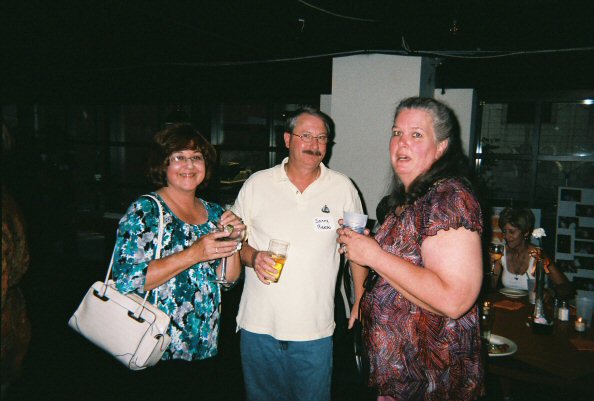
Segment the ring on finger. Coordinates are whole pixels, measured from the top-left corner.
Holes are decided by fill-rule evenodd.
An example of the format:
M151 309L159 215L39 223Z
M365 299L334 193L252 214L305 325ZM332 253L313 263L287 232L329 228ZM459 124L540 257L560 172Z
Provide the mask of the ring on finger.
M215 253L219 253L217 246L216 248L215 246Z

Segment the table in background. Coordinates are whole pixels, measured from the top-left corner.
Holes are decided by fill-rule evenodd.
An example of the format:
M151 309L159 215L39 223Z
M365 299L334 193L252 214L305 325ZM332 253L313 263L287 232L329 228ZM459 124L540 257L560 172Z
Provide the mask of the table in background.
M593 392L594 372L594 351L579 351L569 340L576 338L594 340L594 328L590 328L584 333L579 333L574 330L575 315L570 316L569 322L562 322L556 319L552 334L534 334L529 323L529 318L533 310L533 305L528 303L527 297L512 300L523 304L520 309L513 311L495 307L495 318L493 333L507 338L517 343L518 349L516 353L509 356L489 357L487 368L489 373L497 376L514 380L564 387L570 386L572 390ZM493 293L487 298L494 303L506 298L498 293Z

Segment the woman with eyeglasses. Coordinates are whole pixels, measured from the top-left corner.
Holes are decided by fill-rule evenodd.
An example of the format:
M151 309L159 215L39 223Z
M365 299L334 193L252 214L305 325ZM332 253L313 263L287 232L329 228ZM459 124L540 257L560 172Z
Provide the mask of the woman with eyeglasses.
M154 199L142 196L135 200L119 222L114 259L113 274L118 290L124 293L135 292L142 296L151 289L149 301L154 302L157 295L156 305L171 317L169 332L171 342L162 359L166 360L147 370L156 370L154 383L148 385L165 386L165 378L173 397L176 390L173 380L193 380L185 386L194 386L198 380L213 376L210 359L216 355L220 318L221 288L215 281L220 274L222 258L227 258L226 278L231 283L239 278L241 268L237 241L223 241L227 238L238 239L246 227L238 216L216 204L206 201L196 196L197 190L205 187L212 173L216 157L215 150L199 132L187 124L173 124L156 133L150 160L149 177L158 189L151 193L162 206L164 221L161 259L155 259L159 228L159 208ZM163 373L163 369L175 370L172 374ZM217 226L227 229L216 231ZM150 393L145 387L142 392Z
M388 211L384 222L373 238L346 228L338 230L338 240L352 265L353 275L360 284L371 268L365 286L356 290L364 292L359 305L355 305L349 324L359 317L363 328L363 341L369 361L369 384L377 389L379 400L474 400L482 394L484 376L481 353L481 341L476 301L482 284L482 257L481 249L482 217L480 207L466 176L467 160L462 151L457 120L449 108L435 99L414 97L403 100L396 108L389 148L391 163L395 173L394 188L388 202Z

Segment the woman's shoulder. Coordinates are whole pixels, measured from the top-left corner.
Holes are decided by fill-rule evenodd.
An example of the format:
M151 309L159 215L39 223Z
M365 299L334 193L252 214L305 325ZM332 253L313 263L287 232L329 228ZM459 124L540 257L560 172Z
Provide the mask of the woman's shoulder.
M471 189L462 180L454 178L446 178L435 183L422 200L420 207L421 217L424 227L430 227L434 231L448 227L451 228L457 228L462 226L473 231L477 231L482 232L482 216L480 205Z
M161 208L163 213L167 213L169 209L167 204L156 192L152 192L139 196L135 201L135 203L139 209L148 212L153 212L158 213Z
M439 180L432 185L424 198L426 203L433 204L461 203L478 207L478 201L473 191L470 187L469 184L458 178L445 178Z
M137 197L129 206L121 220L122 221L128 220L135 217L140 218L147 214L158 213L159 209L157 204L155 200L161 204L165 213L166 209L164 203L156 193L152 192L152 193L142 195ZM146 195L151 195L154 199Z
M432 190L439 193L448 192L460 192L458 191L473 193L469 182L462 178L454 177L448 177L437 180L431 187L429 193Z

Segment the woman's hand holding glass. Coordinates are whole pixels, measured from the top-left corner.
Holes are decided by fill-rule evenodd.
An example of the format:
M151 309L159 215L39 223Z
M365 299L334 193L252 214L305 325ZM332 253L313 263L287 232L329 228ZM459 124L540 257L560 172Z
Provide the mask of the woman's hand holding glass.
M355 292L356 298L349 317L348 328L353 328L357 320L359 320L359 305L362 294L362 289L370 276L378 277L376 273L369 269L370 264L367 260L373 252L374 248L381 251L379 244L374 239L370 237L370 229L365 229L361 234L343 225L343 219L339 219L339 223L342 228L337 229L339 248L339 253L344 254L349 261L355 288Z
M215 228L213 233L225 233L227 236L218 237L217 240L222 246L225 243L234 245L234 253L241 249L241 244L245 236L245 226L240 218L230 211L230 206L229 205L221 216L219 222ZM222 256L220 267L220 271L218 271L217 277L214 281L220 284L226 285L233 284L227 278L227 256Z
M367 258L372 247L379 247L378 243L374 239L370 237L370 229L365 229L363 234L360 234L347 227L342 227L343 219L339 219L339 225L342 226L336 230L338 235L337 242L341 245L339 248L339 253L344 254L349 260L362 266L368 266Z
M497 286L498 277L497 266L503 256L504 250L504 244L500 243L491 243L488 250L489 252L491 262L491 266L490 270L488 274L489 278L489 284L491 289L495 289Z
M495 271L495 267L497 262L502 258L504 251L504 245L500 243L491 243L489 246L489 251L490 257L492 264L491 269L491 273L492 275Z
M222 214L217 226L220 229L229 232L228 240L239 242L243 241L245 238L246 230L246 226L241 218L236 215L230 210L227 210Z
M191 246L193 258L192 262L195 263L230 257L238 251L238 243L242 241L245 236L246 226L240 218L230 211L226 211L222 215L218 224L214 226L210 233L201 237ZM233 227L232 231L223 227Z
M215 229L210 233L199 238L192 246L197 252L198 256L196 262L209 261L231 256L237 252L237 241L228 241L230 234L228 231Z

